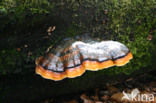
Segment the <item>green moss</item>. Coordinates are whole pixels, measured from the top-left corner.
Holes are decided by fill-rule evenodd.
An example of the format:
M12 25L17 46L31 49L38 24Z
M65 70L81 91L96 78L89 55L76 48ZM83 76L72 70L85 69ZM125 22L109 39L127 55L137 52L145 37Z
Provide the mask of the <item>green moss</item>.
M116 40L121 42L128 46L132 53L134 57L128 64L122 67L113 67L99 72L99 74L107 72L107 74L112 74L110 75L122 73L129 74L137 70L142 68L155 66L154 61L156 56L155 54L156 50L155 46L156 40L156 32L154 29L156 24L156 20L154 12L155 10L155 0L119 0L121 1L115 0L104 1L92 0L79 0L79 3L75 0L70 0L63 2L57 1L53 2L49 2L46 0L43 1L43 3L37 2L37 0L33 0L31 4L28 0L23 2L17 1L15 4L9 4L5 7L4 7L6 0L3 0L3 5L0 5L0 9L3 13L6 18L11 15L13 17L8 19L11 21L6 20L6 22L1 26L5 26L10 23L16 24L18 20L19 24L18 27L22 25L26 22L29 28L36 27L39 23L44 24L44 21L51 21L54 19L57 25L56 28L56 33L53 33L53 35L58 35L58 39L54 41L49 41L48 45L52 45L57 42L63 37L72 37L80 34L83 32L90 32L94 36L99 36L100 38ZM0 71L4 72L6 67L12 66L12 68L17 68L15 64L18 59L20 66L21 64L23 68L23 62L28 61L33 64L36 57L43 54L47 47L49 46L45 45L40 47L33 51L33 56L27 57L27 53L23 53L19 54L16 50L9 49L5 49L6 53L1 52L1 57L5 59L0 59L0 62L5 65L2 65ZM34 16L31 18L25 21L25 15ZM50 18L46 18L46 14L50 14L53 16ZM152 34L152 40L148 40L147 37ZM19 3L18 6L16 3ZM57 22L61 21L61 23ZM5 21L0 21L3 22ZM52 24L47 24L50 25Z
M68 37L74 37L74 36L82 34L81 33L81 32L80 28L79 28L74 25L69 26L67 29L66 28L65 35Z
M81 25L85 25L86 27L85 31L86 30L90 30L95 35L104 36L109 35L107 39L110 39L119 41L127 45L133 54L134 58L126 65L122 67L111 67L114 69L108 69L103 71L103 72L107 72L107 74L112 74L110 75L118 74L122 73L129 74L139 69L140 69L154 65L152 61L153 61L154 56L155 48L153 41L156 41L154 37L155 33L154 28L156 24L156 19L154 15L155 5L156 2L152 0L148 0L144 1L143 0L129 1L121 0L120 2L116 0L110 0L108 3L107 1L101 2L95 2L93 7L95 6L98 8L95 8L96 12L93 11L95 18L97 22L94 23L92 28L87 28L88 24L81 21L80 22ZM106 16L109 20L106 19L105 25L100 25L98 21L101 21L102 16L103 17L104 21ZM154 36L153 37L152 41L151 41L146 38L150 35ZM94 18L89 21L93 23L94 19ZM102 29L105 29L104 30L103 34L101 34ZM87 7L92 8L92 5ZM107 11L107 13L104 12ZM88 4L91 5L93 4ZM88 15L91 16L93 15Z
M3 98L8 95L12 98L21 96L20 100L25 94L30 95L29 100L36 98L35 93L41 93L42 97L54 96L61 95L65 93L70 93L77 92L91 88L96 87L102 84L119 81L121 79L125 80L127 75L128 78L133 76L138 73L139 74L156 69L156 29L156 13L155 15L156 7L155 9L156 1L154 0L86 0L67 0L63 1L35 0L2 0L0 3L0 13L3 15L0 15L1 20L0 21L1 25L0 26L1 37L0 39L2 46L0 49L0 76L9 75L1 79L5 81L0 88L1 93ZM35 76L35 59L40 56L43 55L49 46L53 46L66 37L73 37L82 34L88 32L94 37L99 37L105 40L115 40L125 44L129 48L132 53L134 57L129 63L125 65L120 67L116 67L116 66L102 70L94 72L88 71L81 76L76 78L65 79L59 82L52 81L43 79L39 76ZM49 26L56 26L55 32L54 30L50 36L48 36L46 31ZM152 36L152 40L147 39L150 34ZM48 92L45 96L45 91L50 90L54 92ZM17 95L12 96L12 93L17 92ZM28 44L27 48L22 47L26 44ZM22 51L17 51L18 46ZM31 50L32 55L28 55ZM16 75L10 75L8 74L18 74ZM24 33L22 32L27 31Z
M22 0L24 1L16 0L4 0L0 1L0 14L1 12L0 18L4 20L1 20L0 23L3 25L0 25L1 32L6 32L8 28L8 27L16 30L16 33L18 30L17 27L22 27L21 28L23 32L25 28L29 29L31 28L37 23L36 21L40 22L44 19L43 16L44 14L44 16L48 14L50 9L51 10L54 7L52 3L51 3L47 0L41 0L43 1L35 0ZM18 26L15 28L14 25ZM24 24L26 25L23 25Z
M16 67L17 62L19 64L23 63L21 62L23 61L17 59L20 58L20 54L14 49L11 50L4 50L0 51L0 62L1 66L0 67L0 71L2 74L6 74L8 72L14 71L14 67L15 69Z

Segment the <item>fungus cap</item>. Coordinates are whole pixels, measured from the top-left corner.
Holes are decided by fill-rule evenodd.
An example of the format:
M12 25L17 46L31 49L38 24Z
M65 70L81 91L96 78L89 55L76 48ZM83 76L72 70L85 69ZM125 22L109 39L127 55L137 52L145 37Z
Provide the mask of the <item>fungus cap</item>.
M103 69L114 66L122 66L129 62L133 57L132 54L128 48L123 44L117 41L97 41L93 39L89 38L90 39L82 38L84 39L80 40L67 39L62 42L64 43L59 45L55 48L52 48L51 51L44 56L42 56L36 59L36 73L40 75L44 78L53 80L57 81L61 80L65 78L74 78L82 75L86 70L95 71Z

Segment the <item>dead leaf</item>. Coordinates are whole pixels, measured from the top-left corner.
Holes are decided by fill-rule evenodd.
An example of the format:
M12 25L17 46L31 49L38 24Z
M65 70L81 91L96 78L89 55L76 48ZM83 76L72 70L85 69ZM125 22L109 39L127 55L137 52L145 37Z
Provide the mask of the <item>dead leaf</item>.
M108 10L104 10L104 14L108 14Z
M111 96L112 101L113 100L119 102L124 102L122 101L126 102L129 100L122 100L123 95L124 97L123 93L119 92L114 94Z
M17 51L20 52L21 50L21 48L17 48Z
M104 103L101 101L95 101L95 103Z
M126 81L126 82L131 81L134 79L132 78L128 78Z
M110 98L108 95L105 95L101 97L101 100L106 101Z
M48 35L52 35L51 34L56 28L56 26L51 26L47 29Z
M152 91L156 92L156 87L151 89L154 90Z
M98 101L99 99L99 98L96 94L95 96L91 96L91 97L94 101Z
M107 86L107 88L110 93L114 93L119 92L119 89L113 86Z
M93 103L95 102L90 99L89 98L86 94L82 94L80 97L83 101L83 103Z
M152 40L152 35L148 35L147 40L150 40L148 41Z

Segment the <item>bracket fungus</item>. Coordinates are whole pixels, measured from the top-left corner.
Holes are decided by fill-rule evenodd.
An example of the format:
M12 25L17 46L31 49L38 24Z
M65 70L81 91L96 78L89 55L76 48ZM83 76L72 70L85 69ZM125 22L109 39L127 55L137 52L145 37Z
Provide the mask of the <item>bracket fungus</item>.
M133 57L132 54L128 48L123 44L117 41L101 41L90 38L83 37L79 38L81 37L74 39L66 39L61 42L63 43L61 43L54 48L52 48L49 52L44 55L46 56L40 56L40 57L36 59L36 73L40 75L44 78L49 79L56 81L63 80L61 79L68 78L72 78L80 76L87 70L94 71L102 70L103 69L114 66L122 66L129 62Z

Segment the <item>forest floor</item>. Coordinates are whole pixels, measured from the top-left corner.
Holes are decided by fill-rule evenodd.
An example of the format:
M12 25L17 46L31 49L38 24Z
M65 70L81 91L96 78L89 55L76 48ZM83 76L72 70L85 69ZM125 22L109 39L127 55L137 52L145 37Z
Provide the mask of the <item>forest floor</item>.
M106 86L92 89L90 90L75 94L65 95L63 95L59 97L53 97L42 101L41 103L156 103L156 78L154 73L156 72L156 71L153 71L149 73L145 73L135 78L130 78L123 82L114 84L107 84L106 82ZM125 98L125 99L123 98L124 96ZM127 99L129 98L130 100Z

